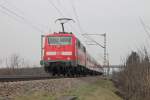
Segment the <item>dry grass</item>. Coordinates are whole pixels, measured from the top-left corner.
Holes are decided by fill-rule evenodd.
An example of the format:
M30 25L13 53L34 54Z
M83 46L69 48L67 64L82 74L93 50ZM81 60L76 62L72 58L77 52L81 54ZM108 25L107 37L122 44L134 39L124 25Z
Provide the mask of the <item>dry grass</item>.
M63 93L51 94L47 93L43 91L44 92L38 92L26 95L27 96L22 96L16 97L16 99L14 100L56 100L56 98L60 98L62 96L77 96L78 98L78 100L122 100L119 96L114 93L116 90L116 88L114 87L112 82L107 80L99 80L95 83L89 84L85 83L81 83L81 85L77 88L73 89L69 91L64 91Z
M114 87L112 82L107 80L98 80L97 82L93 84L89 84L85 86L79 88L74 91L71 92L72 95L77 95L79 98L79 100L122 100L120 97L115 94L116 88Z
M137 52L132 52L129 56L126 61L126 64L123 66L124 68L121 72L117 73L116 74L114 78L117 86L118 86L119 89L125 100L150 100L150 63L149 58L147 53L144 54L144 55L140 53L141 54L135 53Z

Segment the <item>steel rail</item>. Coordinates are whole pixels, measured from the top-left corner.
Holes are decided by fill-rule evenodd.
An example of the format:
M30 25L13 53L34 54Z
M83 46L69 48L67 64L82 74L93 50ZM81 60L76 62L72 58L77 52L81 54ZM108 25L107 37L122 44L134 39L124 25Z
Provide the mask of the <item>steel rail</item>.
M76 78L89 77L89 75L84 76L80 75L82 76L58 76L44 75L37 75L39 76L31 75L10 75L12 76L8 75L0 75L0 82L11 82L26 81L39 80L54 79L69 78ZM97 74L96 76L98 76Z
M11 75L13 76L7 75L2 75L4 76L0 76L0 82L11 82L22 81L26 81L37 80L50 79L54 78L52 79L57 78L59 77L45 76L47 75L41 76L43 75L39 76L27 75L19 75L21 76L17 75Z

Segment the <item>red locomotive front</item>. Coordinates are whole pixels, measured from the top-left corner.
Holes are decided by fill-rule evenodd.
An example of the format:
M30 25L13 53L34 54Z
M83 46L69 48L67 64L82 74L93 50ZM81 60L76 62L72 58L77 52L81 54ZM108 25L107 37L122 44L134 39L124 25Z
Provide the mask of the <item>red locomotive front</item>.
M90 70L95 67L93 66L97 66L97 65L94 59L89 55L87 53L85 46L81 43L79 39L74 36L74 34L65 32L64 28L64 24L68 21L72 20L74 23L74 20L69 18L60 18L55 21L55 22L59 20L62 27L62 32L51 34L46 35L42 35L41 42L41 65L43 65L46 72L51 73L54 75L56 74L59 75L74 75L72 76L78 75L76 76L85 75L91 75L102 74L94 70ZM44 42L43 40L44 37Z
M50 72L54 72L54 70L56 71L60 70L64 72L65 72L66 67L65 69L65 67L73 66L77 66L76 57L75 47L76 43L76 39L74 35L72 34L54 33L55 34L50 34L45 36L44 50L44 53L43 60L46 67L47 65L46 70Z
M47 35L45 40L44 55L44 60L47 61L68 61L76 59L74 57L75 51L74 44L75 46L74 41L73 35L69 34L54 34L52 35Z
M66 75L83 75L96 73L97 72L90 70L93 69L96 64L90 55L88 55L85 47L73 34L69 33L55 33L53 34L49 34L45 36L44 43L44 48L42 45L42 63L44 66L46 72L51 73L54 75L56 74L59 75L61 74ZM43 42L42 43L43 45Z

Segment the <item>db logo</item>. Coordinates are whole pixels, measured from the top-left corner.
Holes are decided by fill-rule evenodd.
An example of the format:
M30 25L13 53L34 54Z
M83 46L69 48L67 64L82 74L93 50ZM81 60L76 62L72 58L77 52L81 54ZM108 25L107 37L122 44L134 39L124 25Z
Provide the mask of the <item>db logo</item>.
M56 46L56 48L60 48L62 46L57 45L59 46Z
M56 55L61 55L61 52L57 52Z

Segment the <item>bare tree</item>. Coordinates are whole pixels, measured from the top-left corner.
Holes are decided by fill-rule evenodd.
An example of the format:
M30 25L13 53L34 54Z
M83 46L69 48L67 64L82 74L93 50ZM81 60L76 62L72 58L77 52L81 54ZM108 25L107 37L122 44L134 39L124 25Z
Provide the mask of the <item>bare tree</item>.
M11 56L6 58L5 60L5 64L6 68L5 73L9 75L10 74L19 73L19 70L18 69L22 67L24 65L23 61L24 62L23 58L20 57L19 54L12 54Z
M10 60L10 64L11 68L16 69L14 68L19 68L19 67L21 64L21 60L22 60L18 54L13 54L12 56L11 54Z
M3 61L0 57L0 67L2 67Z
M144 50L144 55L142 54L138 54L137 52L133 52L128 56L123 70L115 75L115 77L117 81L115 81L118 86L118 87L120 91L124 97L125 100L150 100L150 65L149 58L148 54L146 50ZM139 56L140 55L142 56Z
M0 75L41 75L45 74L44 75L46 74L43 67L39 67L36 65L32 65L27 61L19 55L17 54L13 54L11 55L4 60L3 63L5 60L5 66L6 66L5 68L1 68L0 71Z

